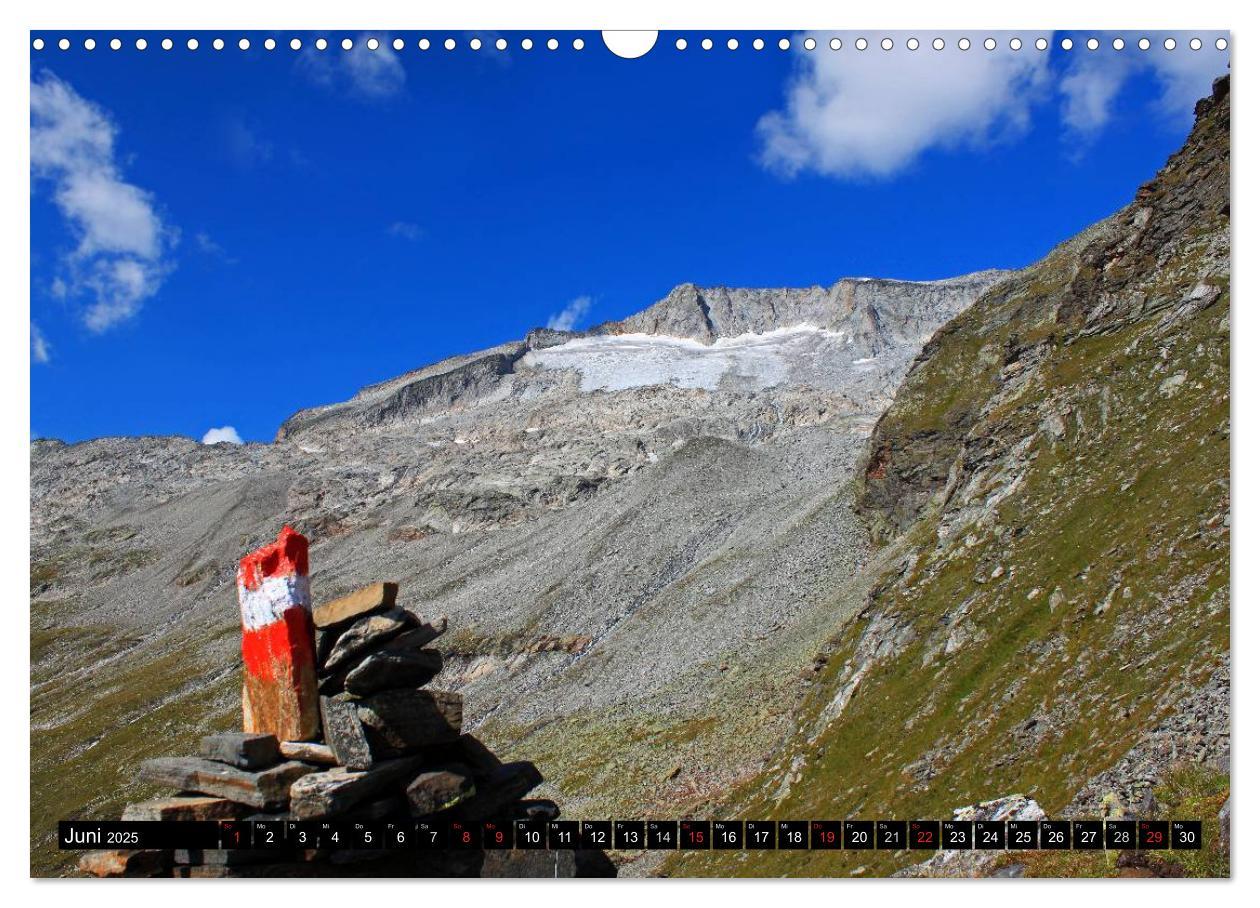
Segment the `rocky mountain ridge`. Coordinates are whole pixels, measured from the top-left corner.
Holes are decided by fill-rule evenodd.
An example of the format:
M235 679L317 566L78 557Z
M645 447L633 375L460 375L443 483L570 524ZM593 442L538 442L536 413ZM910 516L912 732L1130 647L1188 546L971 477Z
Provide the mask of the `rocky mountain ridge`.
M728 814L800 816L891 815L948 816L961 806L1019 793L1034 798L1053 817L1193 815L1203 819L1207 846L1201 854L1173 858L1163 874L1228 875L1227 828L1213 822L1230 795L1230 565L1230 91L1227 77L1197 106L1195 126L1184 146L1125 208L1055 249L1046 259L992 288L927 343L870 438L858 482L857 509L880 547L863 605L820 652L792 734L769 765L717 808ZM672 872L730 874L885 874L910 858L772 853L733 861L716 855L681 858ZM1115 855L1070 853L921 866L920 874L1126 875Z
M237 617L231 572L237 558L289 522L311 538L316 598L347 593L360 576L391 577L415 592L420 610L448 614L460 631L445 640L443 685L464 694L469 728L536 761L576 810L649 805L683 791L720 789L751 768L787 725L795 665L825 637L838 609L849 608L869 545L853 514L852 479L867 435L925 338L1002 276L986 273L942 282L842 281L829 290L679 290L651 309L653 324L680 334L647 334L639 317L577 334L539 330L516 342L445 361L365 389L346 402L304 411L286 421L273 444L203 446L184 438L112 438L72 445L40 440L31 447L33 787L40 792L32 829L50 829L49 818L107 812L145 794L115 768L190 744L195 736L231 727ZM711 300L713 334L689 336L683 312L699 294ZM697 768L656 784L685 753ZM635 740L609 762L608 740ZM739 732L738 754L725 744ZM205 709L206 689L219 709Z
M201 446L182 438L32 444L32 824L38 872L59 867L39 832L63 816L105 814L150 793L116 769L233 725L239 700L232 565L287 521L311 537L316 600L348 592L363 575L400 580L424 613L450 615L439 684L463 695L465 728L536 763L570 814L805 816L938 815L1020 793L1053 814L1091 813L1111 804L1217 810L1228 793L1229 573L1229 82L1201 104L1187 145L1128 206L1022 271L926 283L847 280L825 289L751 291L683 286L639 315L578 334L544 331L368 387L349 401L294 414L271 445ZM670 857L666 872L765 875L887 874L904 868L911 856L754 852ZM660 872L658 853L623 864L622 873ZM1196 873L1220 874L1219 849L1197 866ZM1040 872L1112 873L1107 863Z

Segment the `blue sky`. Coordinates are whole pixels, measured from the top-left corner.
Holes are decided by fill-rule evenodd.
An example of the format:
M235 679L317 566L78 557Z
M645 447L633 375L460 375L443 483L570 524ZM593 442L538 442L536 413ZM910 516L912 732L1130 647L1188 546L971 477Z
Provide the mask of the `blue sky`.
M32 52L31 433L73 441L104 435L173 434L266 441L296 409L344 399L361 387L441 358L515 338L548 321L580 328L640 311L681 282L751 286L828 284L845 275L933 279L990 267L1020 267L1126 202L1184 140L1194 104L1228 63L1209 32L1196 52L1181 33L1175 50L1137 48L1135 34L1116 52L1109 32L1091 52L1085 35L1054 36L1040 53L1028 33L1014 52L1001 32L996 50L957 49L958 34L945 33L945 50L904 48L909 33L894 34L894 50L856 49L857 33L816 34L814 51L777 49L778 32L757 52L748 33L729 51L725 33L705 52L701 34L662 34L654 51L634 62L615 58L595 33L563 33L561 50L520 49L523 33L483 34L481 50L468 50L469 34L429 34L431 49L418 49L420 34L399 32L368 51L365 35L332 33L325 52L304 32L302 50L262 48L266 34L248 34L251 50L212 50L209 34L190 52L187 33L170 33L175 48L134 49L135 34L118 33L124 49L83 49L85 33Z

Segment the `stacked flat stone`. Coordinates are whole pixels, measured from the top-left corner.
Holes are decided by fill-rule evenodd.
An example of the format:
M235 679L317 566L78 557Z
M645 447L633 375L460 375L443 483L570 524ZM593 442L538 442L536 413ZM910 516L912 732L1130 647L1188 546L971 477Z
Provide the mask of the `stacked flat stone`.
M141 780L176 790L178 795L128 805L124 820L277 820L361 822L410 817L477 823L486 820L555 819L560 813L553 801L524 799L543 779L532 762L503 762L473 736L462 733L462 699L459 694L425 687L442 669L442 656L429 646L446 630L446 618L427 621L395 605L398 589L394 583L377 583L314 608L322 731L312 740L279 742L271 735L230 732L204 737L199 756L151 759L140 766ZM80 862L81 870L99 876L217 876L468 875L499 876L576 875L582 862L599 864L602 856L541 852L486 853L405 851L224 850L90 851Z

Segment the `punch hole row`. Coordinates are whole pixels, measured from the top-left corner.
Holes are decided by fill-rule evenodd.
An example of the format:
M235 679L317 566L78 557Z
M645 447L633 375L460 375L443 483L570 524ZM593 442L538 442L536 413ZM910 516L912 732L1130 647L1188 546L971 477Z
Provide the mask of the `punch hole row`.
M370 51L379 50L383 42L374 36L360 42L346 37L335 44L320 36L309 43L315 50L322 51L338 46L344 51L352 51L359 42ZM455 51L461 44L454 38L447 38L437 45L429 37L419 38L415 46L423 52L439 46L448 51ZM476 51L481 50L488 43L481 38L476 37L466 40L466 48ZM242 51L249 51L255 46L249 38L243 37L235 41L235 46ZM561 41L553 36L541 44L548 50L555 51L561 48ZM301 38L293 37L286 42L290 50L299 51L306 45ZM268 37L260 45L265 51L275 51L279 45L277 39ZM214 51L223 51L229 43L220 37L208 42ZM519 48L528 52L537 46L535 40L527 37L519 41ZM388 42L394 51L404 51L408 43L400 38L394 38ZM506 51L509 47L508 39L500 37L491 42L497 51ZM134 49L141 51L147 50L151 44L148 39L141 37L134 40ZM190 52L201 48L201 41L191 36L183 44ZM574 51L585 50L586 42L582 37L575 37L569 44ZM160 40L157 45L164 51L174 50L175 41L168 37ZM91 52L98 47L96 38L88 37L82 41L82 48ZM32 48L37 51L43 51L48 45L44 38L37 37L32 40ZM72 46L71 39L63 37L56 42L56 48L67 52ZM111 38L106 46L117 52L125 46L120 38Z
M469 50L479 51L488 45L481 37L474 37L464 42ZM447 37L439 45L447 51L454 51L461 45L454 37ZM310 43L317 51L324 51L333 45L323 36ZM422 37L414 45L421 51L427 51L436 46L430 38ZM378 50L382 43L379 38L369 37L361 43L370 51ZM819 42L812 36L799 41L805 51L814 51ZM853 50L864 51L872 46L864 36L853 41ZM210 41L208 45L216 51L223 51L229 44L221 37ZM1102 45L1098 38L1090 37L1083 44L1088 51L1097 51ZM832 37L826 44L833 51L843 50L844 42L840 37ZM1013 37L1006 43L1011 51L1019 51L1025 46L1021 38ZM510 45L507 39L500 37L491 42L497 51L507 51ZM1177 39L1167 36L1161 43L1165 51L1174 51L1178 45ZM883 51L892 51L896 45L892 38L885 37L877 43ZM279 45L276 39L268 37L260 43L265 51L274 51ZM234 43L239 50L247 51L254 47L250 39L242 37ZM286 43L290 50L299 51L305 45L301 38L293 37ZM526 37L519 40L519 48L527 52L536 46L534 39ZM399 37L389 41L394 51L405 51L408 43ZM197 51L202 43L194 36L183 42L188 51ZM915 51L921 47L919 38L909 37L904 44L906 50ZM1137 49L1145 51L1154 46L1150 38L1142 37L1136 41ZM550 51L559 50L561 41L552 36L542 44ZM753 50L760 51L768 47L765 39L758 37L749 42ZM1073 38L1063 37L1058 44L1063 51L1071 51L1075 46ZM1116 37L1109 43L1113 50L1122 51L1127 47L1124 38ZM699 41L699 47L706 52L717 46L712 38L706 37ZM941 51L948 45L944 38L936 37L930 43L932 50ZM357 43L351 38L343 38L338 44L343 51L353 50ZM783 51L791 50L793 39L784 37L777 40L777 47ZM996 50L1000 43L990 36L981 43L986 51ZM174 49L175 41L168 37L160 40L158 46L166 52ZM1043 37L1035 40L1032 45L1039 51L1048 50L1050 41ZM1204 47L1202 39L1195 37L1186 42L1190 50L1197 51ZM962 51L970 50L973 44L968 37L957 39L957 48ZM88 37L81 43L85 50L94 51L98 45L96 38ZM63 37L56 42L57 49L68 51L72 46L71 39ZM48 45L43 37L32 39L32 49L42 51ZM111 38L107 46L114 51L122 50L124 43L120 38ZM729 51L738 50L741 45L739 39L731 37L724 44ZM135 50L148 50L149 40L142 37L134 40ZM572 49L579 52L585 48L585 39L578 37L571 40ZM1229 41L1222 36L1213 43L1218 51L1228 50ZM682 51L690 47L687 38L679 37L675 42L676 49Z

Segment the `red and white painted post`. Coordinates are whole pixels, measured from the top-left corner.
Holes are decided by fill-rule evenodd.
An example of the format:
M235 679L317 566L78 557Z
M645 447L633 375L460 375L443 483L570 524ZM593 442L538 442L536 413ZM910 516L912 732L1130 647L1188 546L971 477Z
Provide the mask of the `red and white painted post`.
M242 698L245 732L274 734L280 741L301 741L316 737L320 727L308 559L308 540L286 525L275 542L246 555L240 562L237 581L242 621L242 653L245 671Z

